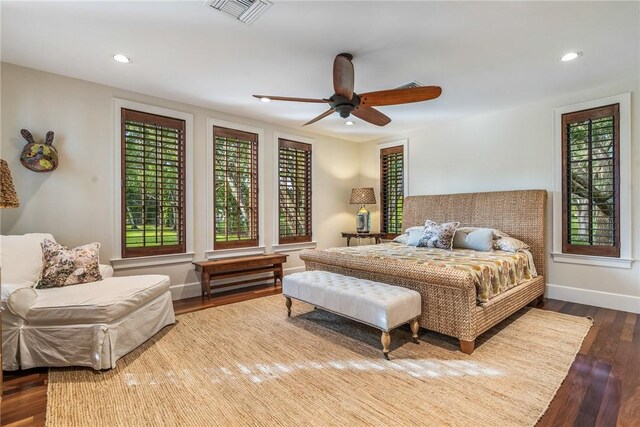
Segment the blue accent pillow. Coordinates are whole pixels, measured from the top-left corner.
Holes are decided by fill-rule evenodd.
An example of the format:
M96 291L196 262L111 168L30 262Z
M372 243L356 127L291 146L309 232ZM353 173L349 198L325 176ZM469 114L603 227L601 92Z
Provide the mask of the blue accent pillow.
M493 247L493 239L494 233L492 229L486 228L481 228L468 232L459 229L456 230L453 242L453 247L461 249L470 249L478 251L491 251Z
M418 229L414 229L409 231L408 239L406 244L409 246L417 246L424 235L423 228L421 227Z

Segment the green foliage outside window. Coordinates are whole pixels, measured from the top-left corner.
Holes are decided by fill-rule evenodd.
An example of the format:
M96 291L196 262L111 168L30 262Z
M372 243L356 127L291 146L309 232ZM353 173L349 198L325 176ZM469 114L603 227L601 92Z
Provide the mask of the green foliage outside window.
M249 246L257 244L258 221L257 200L257 183L258 179L257 162L257 135L237 131L214 128L214 214L215 246L223 249L225 245L234 246L245 245Z
M123 178L124 194L123 205L125 226L124 248L134 248L179 245L181 241L183 177L183 172L181 167L183 150L183 136L180 129L168 128L134 120L124 120Z

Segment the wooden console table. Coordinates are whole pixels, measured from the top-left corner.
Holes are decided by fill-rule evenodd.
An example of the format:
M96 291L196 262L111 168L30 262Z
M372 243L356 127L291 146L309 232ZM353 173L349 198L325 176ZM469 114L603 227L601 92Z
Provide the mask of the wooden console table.
M217 285L211 285L211 280L232 278L263 273L272 273L275 287L279 278L282 283L283 271L283 265L289 255L281 254L266 255L235 257L216 260L193 262L195 266L196 271L200 273L200 278L203 296L211 297L211 288L215 286L218 287L226 287L252 283L266 280L270 277L264 277L240 280Z
M374 238L376 244L380 243L381 238L384 236L382 233L368 233L348 232L342 232L342 237L347 239L347 246L350 246L350 242L351 238Z

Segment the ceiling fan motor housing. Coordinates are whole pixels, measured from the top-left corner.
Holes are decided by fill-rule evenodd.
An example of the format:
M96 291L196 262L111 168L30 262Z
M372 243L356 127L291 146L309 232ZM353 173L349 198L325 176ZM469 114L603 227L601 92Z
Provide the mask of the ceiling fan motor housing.
M354 93L352 99L350 99L338 94L334 94L330 99L330 106L338 112L343 119L349 117L353 110L357 108L360 104L360 97Z

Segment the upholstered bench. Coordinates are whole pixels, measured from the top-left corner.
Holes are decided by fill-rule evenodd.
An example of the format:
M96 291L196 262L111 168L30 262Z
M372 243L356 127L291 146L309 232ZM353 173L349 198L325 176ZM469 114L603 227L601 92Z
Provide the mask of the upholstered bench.
M387 360L391 341L389 331L405 323L409 323L413 334L413 340L417 343L419 326L417 318L421 313L421 297L418 292L404 288L324 271L306 271L285 276L283 280L282 292L286 299L286 304L289 317L291 312L292 299L308 303L320 308L374 327L382 331L381 341L383 346L383 353Z

